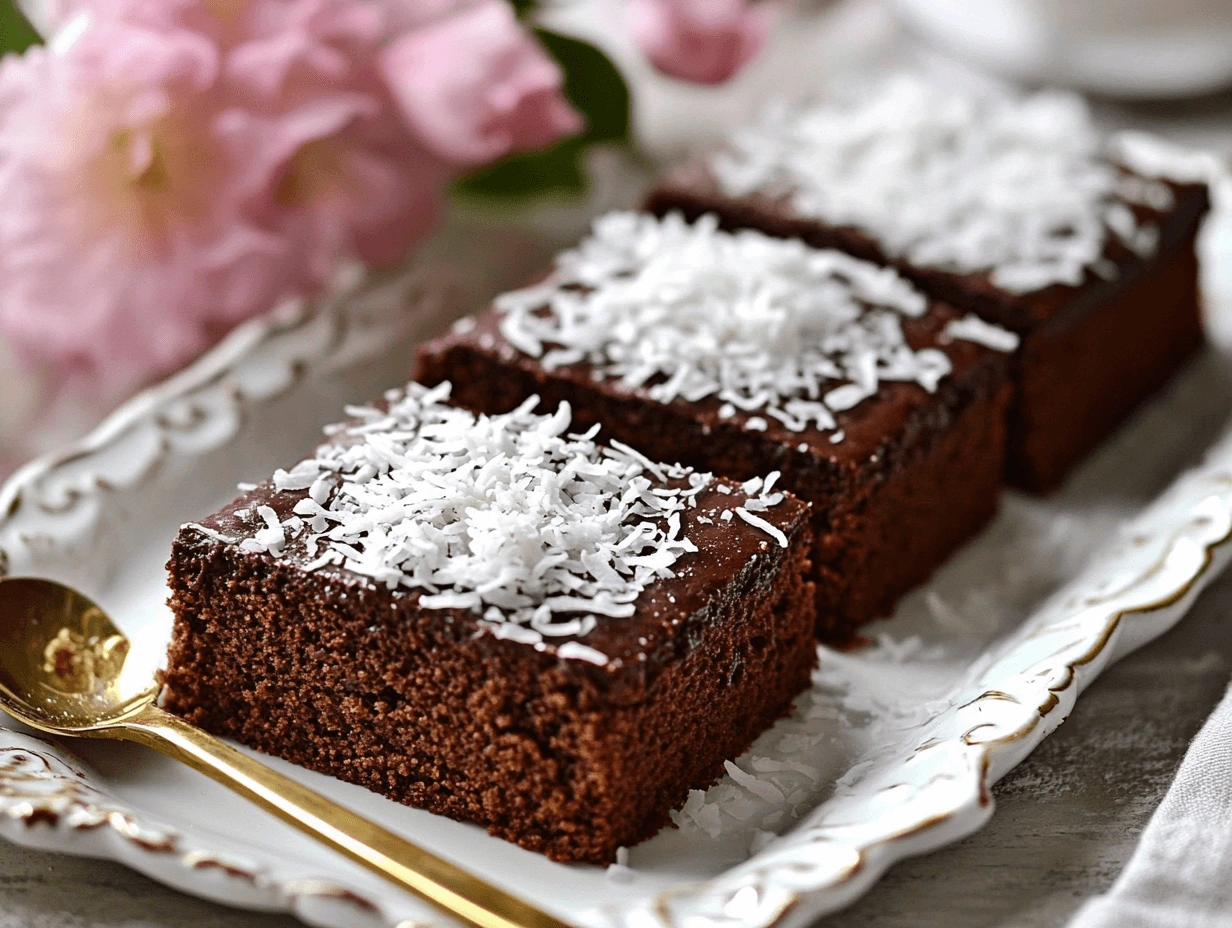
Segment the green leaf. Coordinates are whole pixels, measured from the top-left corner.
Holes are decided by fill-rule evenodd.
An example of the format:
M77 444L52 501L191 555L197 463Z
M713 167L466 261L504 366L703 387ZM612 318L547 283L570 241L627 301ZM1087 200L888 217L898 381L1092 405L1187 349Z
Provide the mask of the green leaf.
M459 193L484 197L510 197L521 198L538 196L550 193L579 194L585 190L585 177L580 163L584 145L577 137L560 141L545 151L512 156L459 180L454 189Z
M0 54L11 51L22 52L31 45L39 43L41 39L25 18L10 0L0 0Z
M622 75L606 55L589 43L540 28L534 30L546 49L561 65L565 75L564 93L586 119L587 128L581 135L560 141L545 151L512 156L460 180L454 187L457 193L488 198L512 198L523 199L551 194L577 195L585 191L586 179L582 161L585 150L594 143L622 143L628 140L630 124L630 93Z
M628 139L630 124L630 91L621 73L604 53L589 43L540 28L535 30L542 43L563 68L565 75L564 93L586 119L588 128L582 137L589 142L607 141L622 142Z

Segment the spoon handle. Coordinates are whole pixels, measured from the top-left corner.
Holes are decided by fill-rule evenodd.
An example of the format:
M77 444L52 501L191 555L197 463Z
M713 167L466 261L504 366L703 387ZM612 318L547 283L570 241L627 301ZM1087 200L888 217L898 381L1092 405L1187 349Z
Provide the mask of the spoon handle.
M99 735L139 743L193 767L344 855L475 928L568 928L564 923L425 850L238 751L213 736L150 704L144 710Z

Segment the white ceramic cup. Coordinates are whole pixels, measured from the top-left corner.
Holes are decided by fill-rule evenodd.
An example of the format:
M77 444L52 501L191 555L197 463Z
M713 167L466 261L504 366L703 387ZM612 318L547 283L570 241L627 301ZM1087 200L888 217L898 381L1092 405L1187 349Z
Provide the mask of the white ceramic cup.
M1232 85L1232 0L890 0L904 21L938 48L971 63L1019 81L1068 86L1095 93L1124 98L1171 98L1212 92Z

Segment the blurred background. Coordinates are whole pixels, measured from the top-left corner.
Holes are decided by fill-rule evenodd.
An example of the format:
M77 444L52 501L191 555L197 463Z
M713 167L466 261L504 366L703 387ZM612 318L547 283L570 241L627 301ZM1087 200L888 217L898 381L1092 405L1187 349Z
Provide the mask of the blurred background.
M587 42L606 57L568 65L585 78L582 94L592 94L589 110L573 89L572 98L592 127L581 142L491 168L454 184L442 222L408 260L433 272L453 295L443 316L455 315L535 272L557 249L574 241L598 211L635 204L642 188L660 167L714 142L772 101L805 101L840 83L863 81L892 69L913 69L958 82L1004 81L1020 87L1062 86L1085 93L1105 127L1145 129L1227 165L1232 157L1232 2L1223 0L914 0L765 0L777 11L763 48L732 79L714 85L690 82L660 72L633 38L627 0L546 0L531 10L534 25ZM0 342L0 476L85 432L133 391L64 389L54 368L31 369L18 363ZM1226 206L1215 211L1202 243L1208 294L1232 293L1232 231ZM16 53L41 39L10 0L0 0L0 50ZM45 26L56 4L32 0L22 6L35 25ZM1208 307L1217 341L1232 315ZM530 4L514 3L525 16Z

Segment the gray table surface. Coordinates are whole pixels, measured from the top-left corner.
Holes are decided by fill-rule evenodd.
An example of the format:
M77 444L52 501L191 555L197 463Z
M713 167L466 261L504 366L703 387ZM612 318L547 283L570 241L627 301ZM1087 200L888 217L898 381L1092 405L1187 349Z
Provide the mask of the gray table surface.
M1169 785L1188 744L1222 694L1232 668L1232 577L1230 573L1206 592L1190 615L1173 631L1109 670L1083 695L1070 719L994 789L997 812L983 831L938 853L900 863L855 906L824 921L835 928L1009 928L1063 925L1084 899L1108 888L1128 858L1141 831ZM180 894L116 864L32 851L0 841L0 928L286 928L302 924L292 918L229 909ZM1177 105L1127 106L1103 103L1096 107L1108 124L1150 129L1183 143L1232 152L1232 93Z

